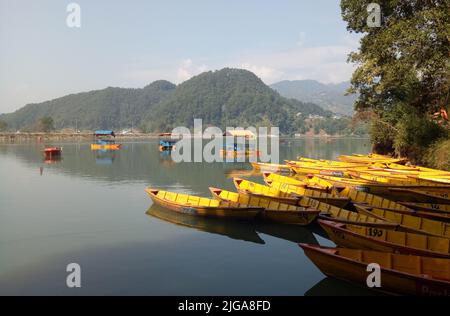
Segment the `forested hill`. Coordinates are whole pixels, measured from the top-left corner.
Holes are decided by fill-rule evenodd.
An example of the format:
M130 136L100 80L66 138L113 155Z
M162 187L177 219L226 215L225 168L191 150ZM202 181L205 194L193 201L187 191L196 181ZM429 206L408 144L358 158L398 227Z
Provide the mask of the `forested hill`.
M143 117L150 113L153 107L173 92L176 86L168 81L157 81L141 89L117 88L109 87L105 89L68 95L57 99L37 104L29 104L13 113L0 116L0 120L6 121L9 127L13 129L23 129L32 128L40 118L47 116L52 117L56 129L65 128L73 128L77 125L79 129L91 129L102 128L115 129L123 127L136 126L140 124Z
M203 73L179 85L171 96L157 105L147 121L151 130L168 130L176 126L183 126L192 127L193 118L202 118L204 123L220 127L247 126L278 126L282 132L286 133L295 131L298 119L310 115L331 116L332 112L326 111L316 105L282 97L275 91L266 85L253 73L245 70L228 68L217 71Z
M134 127L142 127L149 131L167 131L176 126L192 126L194 118L202 118L205 125L213 125L221 127L232 126L279 126L283 133L296 132L303 119L310 115L331 116L332 112L324 110L317 105L283 97L266 85L254 74L245 70L227 68L217 71L203 73L177 86L167 81L157 81L141 89L112 88L75 94L37 104L30 104L13 113L0 116L0 121L6 122L9 129L32 129L42 117L52 117L56 129L77 127L81 129L116 129Z

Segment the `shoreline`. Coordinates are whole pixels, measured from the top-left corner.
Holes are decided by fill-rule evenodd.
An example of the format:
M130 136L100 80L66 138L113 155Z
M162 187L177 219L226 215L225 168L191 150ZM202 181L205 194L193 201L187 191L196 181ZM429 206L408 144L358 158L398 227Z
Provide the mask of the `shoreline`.
M64 133L60 132L46 133L41 132L19 133L8 133L2 132L0 135L0 143L11 143L32 142L55 141L80 141L93 140L94 138L93 133ZM368 139L368 137L351 135L313 135L291 136L285 136L281 135L280 139L286 140L315 139L319 139L328 140L345 138ZM123 135L119 134L114 138L117 140L124 140L139 139L143 140L148 139L160 139L159 133L131 133Z

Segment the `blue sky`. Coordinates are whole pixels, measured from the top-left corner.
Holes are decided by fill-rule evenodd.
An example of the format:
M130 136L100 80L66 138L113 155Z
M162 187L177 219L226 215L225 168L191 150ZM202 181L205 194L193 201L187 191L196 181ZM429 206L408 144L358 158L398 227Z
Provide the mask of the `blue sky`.
M346 63L347 54L358 47L358 37L348 33L340 15L339 1L329 0L302 1L274 0L200 0L128 1L84 0L72 1L56 0L0 0L0 113L12 111L28 103L39 102L72 93L104 88L108 86L133 87L142 87L155 80L165 79L178 84L201 72L229 67L244 68L255 72L267 85L282 80L315 79L325 83L346 81L350 78L353 66ZM66 6L73 1L81 7L81 28L69 28L66 24Z

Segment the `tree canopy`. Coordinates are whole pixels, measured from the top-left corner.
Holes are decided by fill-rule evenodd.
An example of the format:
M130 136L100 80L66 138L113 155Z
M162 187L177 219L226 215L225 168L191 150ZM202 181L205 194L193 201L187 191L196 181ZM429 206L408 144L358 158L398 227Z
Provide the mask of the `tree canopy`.
M372 138L381 149L394 150L399 154L407 154L413 144L423 148L428 146L438 138L445 134L443 124L439 125L432 116L436 111L448 110L450 85L450 25L449 21L450 4L449 0L387 0L379 1L381 12L381 26L371 28L367 23L368 13L367 9L372 0L341 0L342 17L347 23L348 30L362 35L359 49L349 55L349 61L355 63L357 67L352 76L350 92L358 92L359 96L355 103L356 109L360 111L370 110L373 114ZM414 130L418 135L414 139L406 135ZM417 145L417 139L422 139L421 144ZM416 131L414 126L421 129Z

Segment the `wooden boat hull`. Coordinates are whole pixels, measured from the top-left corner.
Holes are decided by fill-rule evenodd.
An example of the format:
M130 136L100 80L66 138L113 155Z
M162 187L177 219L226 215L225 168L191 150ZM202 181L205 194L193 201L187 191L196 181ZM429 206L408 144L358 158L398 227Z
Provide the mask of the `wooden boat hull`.
M449 269L447 266L450 264L449 259L433 258L392 254L368 251L353 250L344 248L328 248L312 245L304 244L300 244L306 255L325 275L367 287L367 278L370 272L367 272L368 264L374 262L379 264L381 269L381 287L372 289L387 293L411 295L446 296L450 296L450 283L448 275L443 279L427 277L419 274L414 274L392 269L387 262L405 262L412 266L411 262L424 265L428 268L434 264L447 268L447 274ZM364 254L364 258L359 260L341 255L341 253L350 254L354 257ZM384 260L377 260L377 257Z
M420 210L406 209L396 209L390 208L378 207L371 205L365 204L361 204L355 203L358 205L360 205L364 207L369 210L375 208L375 209L384 210L400 214L409 215L443 222L450 222L450 213L445 213L431 212Z
M373 208L369 209L360 205L355 205L358 213L378 218L378 219L393 223L397 223L402 231L417 233L446 238L450 238L450 224L448 223L438 221L419 217L411 215L403 214L393 211L382 209L377 208Z
M261 214L261 218L265 220L286 224L307 225L314 221L321 211L319 211L312 208L306 208L277 202L269 198L237 193L215 188L209 188L213 196L218 199L225 201L264 208L264 210Z
M207 206L185 203L175 202L166 198L161 198L160 191L155 189L147 188L146 190L153 202L171 210L185 214L209 217L217 217L230 219L253 220L259 213L263 211L263 208L257 207L244 207L238 204L226 203L222 203L212 206Z
M340 247L359 249L364 249L396 253L445 258L450 258L450 239L429 236L397 231L390 229L386 229L378 227L351 225L318 219L318 222L328 235L332 241Z
M444 204L424 203L403 202L398 202L412 209L425 211L429 212L446 213L450 213L450 204Z

